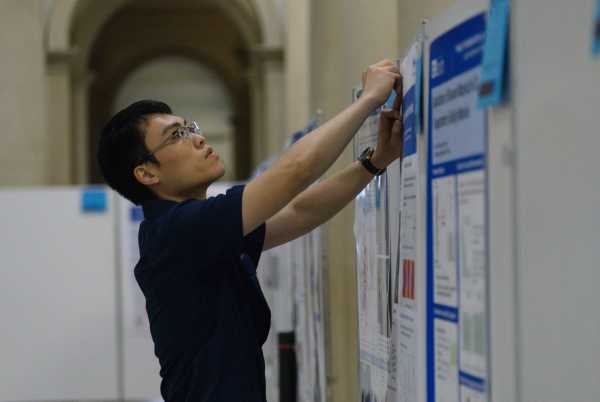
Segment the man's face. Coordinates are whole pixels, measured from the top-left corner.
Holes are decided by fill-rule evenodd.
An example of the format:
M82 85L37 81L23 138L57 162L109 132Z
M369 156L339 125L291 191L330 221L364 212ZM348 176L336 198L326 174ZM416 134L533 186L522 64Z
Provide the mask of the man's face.
M155 189L164 195L187 198L196 194L199 190L204 189L224 175L225 167L218 154L205 142L205 138L199 135L194 135L190 137L174 139L169 136L175 132L178 127L185 126L184 119L178 116L163 114L149 115L144 126L146 147L150 152L154 150L168 138L170 138L167 143L154 153L155 158L160 162L159 166L152 164L153 172L158 176L159 181Z

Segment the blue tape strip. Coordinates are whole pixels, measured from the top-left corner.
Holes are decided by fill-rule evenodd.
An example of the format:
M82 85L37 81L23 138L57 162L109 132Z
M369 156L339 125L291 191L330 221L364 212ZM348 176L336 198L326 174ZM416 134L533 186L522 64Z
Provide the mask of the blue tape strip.
M596 13L593 26L592 53L597 56L600 55L600 0L597 0Z
M393 106L395 99L397 95L395 90L392 90L387 100L384 105L384 108L387 109L391 109Z
M104 189L94 188L87 188L89 189L84 189L81 195L81 211L85 213L99 213L106 212L108 208L108 198L107 193Z
M487 19L486 30L486 36L484 46L482 69L479 92L479 107L487 107L496 105L502 102L504 81L506 48L509 18L509 0L492 0Z

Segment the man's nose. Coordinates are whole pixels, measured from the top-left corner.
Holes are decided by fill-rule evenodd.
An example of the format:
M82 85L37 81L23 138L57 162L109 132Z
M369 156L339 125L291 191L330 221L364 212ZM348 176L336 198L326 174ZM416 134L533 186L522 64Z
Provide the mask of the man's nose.
M205 141L205 137L201 135L193 135L192 138L193 143L195 147L200 148L204 145Z

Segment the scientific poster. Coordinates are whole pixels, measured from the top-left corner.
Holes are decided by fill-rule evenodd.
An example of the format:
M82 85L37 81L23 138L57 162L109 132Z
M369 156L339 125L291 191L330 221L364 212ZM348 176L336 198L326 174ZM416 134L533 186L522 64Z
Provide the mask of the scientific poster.
M484 402L489 400L487 260L486 255L486 143L487 139L485 110L477 107L483 45L485 37L485 13L480 13L432 39L429 50L429 98L427 183L428 187L427 212L427 325L428 402Z
M355 203L355 221L354 230L356 242L358 304L359 322L359 361L361 396L361 401L384 402L388 386L388 363L390 351L392 311L392 289L388 209L387 173L373 179L357 197ZM377 142L378 110L368 117L356 135L354 142L355 153L357 157L366 147L375 147ZM355 100L360 92L355 91Z
M417 224L417 215L420 210L419 157L417 150L418 126L417 121L420 117L415 103L416 91L420 89L420 84L417 80L417 68L421 66L421 41L416 41L410 48L399 66L403 79L403 149L400 184L400 210L391 212L400 214L398 225L397 258L394 265L392 351L390 361L389 402L411 402L419 400L417 377L419 373L419 342L422 342L423 334L419 334L422 307L418 301L421 297L417 295L417 243L418 239Z

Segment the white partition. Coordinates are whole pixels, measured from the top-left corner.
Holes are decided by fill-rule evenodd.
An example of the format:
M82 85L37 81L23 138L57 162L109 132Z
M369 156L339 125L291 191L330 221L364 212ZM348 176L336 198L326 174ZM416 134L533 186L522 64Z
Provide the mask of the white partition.
M513 132L515 148L515 224L517 273L516 277L517 315L518 388L521 402L579 402L600 400L600 317L597 286L600 282L600 140L598 117L600 113L600 58L592 56L592 42L597 4L596 0L563 1L559 0L522 0L513 2L511 26L512 48L511 53L513 89Z
M0 253L2 260L0 267L0 305L1 329L0 355L2 362L0 373L0 401L42 401L47 400L118 399L117 333L116 322L115 287L114 196L107 192L106 211L83 213L81 207L81 188L29 189L15 189L5 188L0 190Z
M121 361L123 373L123 394L125 399L144 400L160 398L160 381L158 360L154 354L154 345L149 330L149 324L145 306L145 299L141 290L134 277L134 269L139 259L138 230L143 214L141 207L136 206L124 198L117 196L118 248L119 261L118 265L119 275L119 288L120 293L118 297L121 313L119 319L120 332Z

